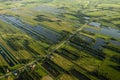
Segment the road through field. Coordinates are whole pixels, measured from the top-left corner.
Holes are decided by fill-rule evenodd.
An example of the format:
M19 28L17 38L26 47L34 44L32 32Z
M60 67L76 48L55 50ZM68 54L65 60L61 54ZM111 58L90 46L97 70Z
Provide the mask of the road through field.
M66 43L79 32L88 24L84 24L83 26L78 29L71 35L65 40L60 43L61 44L56 45L56 47L49 53L53 54L55 50L57 50L58 49Z
M78 29L65 40L60 43L61 44L56 45L54 49L49 53L43 57L43 59L48 58L52 53L53 55L55 51L60 48L66 43L73 37L83 29L87 24L85 24ZM18 71L23 69L27 69L25 68L35 63L35 62L39 62L37 61L41 60L41 58L39 58L35 60L27 64L26 64L23 66L15 70L5 74L1 76L0 75L0 79L5 78L7 76L9 76Z

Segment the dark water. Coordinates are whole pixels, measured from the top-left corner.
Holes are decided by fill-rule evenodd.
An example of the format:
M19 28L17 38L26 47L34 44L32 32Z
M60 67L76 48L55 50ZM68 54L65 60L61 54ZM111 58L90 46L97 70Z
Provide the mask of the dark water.
M101 38L97 38L95 42L92 46L94 49L102 49L102 46L106 45L105 40Z
M86 41L86 42L91 43L93 42L93 39L83 35L79 35L79 37Z
M56 32L42 26L39 26L31 27L27 25L26 24L26 28L29 28L34 31L41 35L43 35L43 36L51 41L56 42L60 40L58 39L62 36Z
M32 28L41 34L45 35L46 37L52 41L52 39L55 43L56 41L57 40L58 40L60 36L59 34L53 31L52 31L49 29L39 26Z
M110 40L109 42L115 45L120 46L120 42L114 40Z
M90 46L95 49L102 49L102 46L106 45L106 43L104 39L100 38L96 38L96 39L95 43L93 39L83 35L78 36L83 39L85 42L92 43Z

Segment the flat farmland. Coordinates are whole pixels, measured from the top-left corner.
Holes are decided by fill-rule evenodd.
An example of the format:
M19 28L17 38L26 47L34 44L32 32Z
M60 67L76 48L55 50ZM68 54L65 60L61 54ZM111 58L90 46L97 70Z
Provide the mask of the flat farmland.
M120 0L0 0L0 80L119 80L120 78L120 20Z

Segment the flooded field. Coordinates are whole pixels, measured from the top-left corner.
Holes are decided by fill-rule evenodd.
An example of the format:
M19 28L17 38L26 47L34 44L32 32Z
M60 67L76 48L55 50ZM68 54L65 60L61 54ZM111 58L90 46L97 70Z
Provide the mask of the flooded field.
M115 45L120 46L120 42L115 40L110 40L109 42Z
M91 43L95 41L91 38L83 35L79 35L79 37L89 43Z
M119 80L120 78L120 20L120 0L0 0L0 80Z
M110 27L102 27L102 29L101 27L99 31L94 29L88 28L83 29L97 34L100 34L108 36L115 38L120 39L120 30L115 29Z
M100 50L104 48L102 46L106 45L105 40L101 38L97 38L95 42L92 46L94 49L100 49Z
M25 32L35 38L39 40L39 39L42 40L46 40L48 42L52 43L56 43L60 40L61 36L59 33L53 30L39 25L37 26L31 26L28 24L26 24L22 22L17 18L10 16L2 15L1 14L0 19L6 22L7 23L11 24Z
M13 66L19 63L18 62L16 59L5 47L0 43L0 54L6 61L9 65L9 66Z

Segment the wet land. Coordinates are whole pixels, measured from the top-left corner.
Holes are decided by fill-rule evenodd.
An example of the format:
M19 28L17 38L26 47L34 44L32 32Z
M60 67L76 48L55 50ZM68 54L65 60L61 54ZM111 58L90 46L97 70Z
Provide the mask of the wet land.
M36 79L43 80L119 80L120 78L120 20L120 1L118 0L87 0L11 0L13 1L5 0L0 0L0 80L38 80Z

